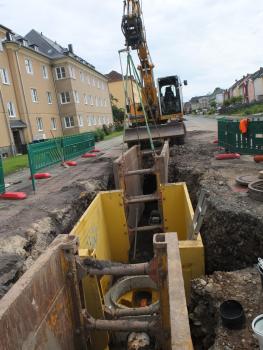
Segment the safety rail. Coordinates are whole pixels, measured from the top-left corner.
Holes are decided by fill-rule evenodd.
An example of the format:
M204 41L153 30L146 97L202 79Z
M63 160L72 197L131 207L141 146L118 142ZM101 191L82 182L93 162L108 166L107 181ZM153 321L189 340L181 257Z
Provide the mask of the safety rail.
M80 134L69 136L63 137L62 142L62 147L64 156L64 160L68 160L79 156L83 154L83 153L93 149L95 143L93 142L95 141L93 133L82 133L84 134Z
M248 121L248 128L246 133L242 134L239 128L240 120L242 119L234 119L222 118L218 120L218 143L220 147L225 147L226 151L233 152L241 154L253 155L258 154L263 154L263 117L247 117Z
M36 186L35 179L34 175L40 170L56 164L58 163L62 163L67 160L73 159L81 155L86 152L90 151L94 149L95 143L95 137L93 133L88 132L83 134L74 135L51 139L43 142L29 144L27 147L29 163L30 171L31 172L32 186L34 191L36 190Z
M5 185L4 176L3 161L1 156L0 158L0 194L4 194L5 192Z

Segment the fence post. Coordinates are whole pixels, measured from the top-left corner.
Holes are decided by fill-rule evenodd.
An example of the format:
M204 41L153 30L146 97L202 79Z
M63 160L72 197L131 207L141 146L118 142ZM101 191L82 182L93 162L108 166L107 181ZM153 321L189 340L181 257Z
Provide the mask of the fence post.
M27 147L28 155L28 159L31 176L32 186L34 193L36 190L36 189L35 176L34 178L35 173L34 162L32 160L32 154L30 149L30 145L28 143Z
M0 194L4 194L5 192L5 187L4 176L4 172L3 165L2 156L0 156Z

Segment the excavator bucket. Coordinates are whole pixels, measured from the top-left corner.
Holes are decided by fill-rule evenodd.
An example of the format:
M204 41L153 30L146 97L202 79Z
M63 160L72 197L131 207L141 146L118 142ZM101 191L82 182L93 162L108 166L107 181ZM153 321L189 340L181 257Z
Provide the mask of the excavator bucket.
M184 142L184 138L186 133L186 129L184 123L180 121L173 121L167 124L153 125L149 126L150 134L153 140L169 140L171 144L181 144ZM149 133L146 126L141 126L139 127L129 128L125 130L124 138L124 142L125 142L130 146L136 144L140 141L144 142L149 140Z

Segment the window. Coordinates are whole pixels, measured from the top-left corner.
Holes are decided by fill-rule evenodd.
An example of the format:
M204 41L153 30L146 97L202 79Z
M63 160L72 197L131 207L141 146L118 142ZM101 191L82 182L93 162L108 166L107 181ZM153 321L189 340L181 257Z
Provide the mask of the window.
M64 67L56 67L56 76L57 80L66 78L66 74L65 69Z
M7 108L9 117L14 117L16 116L14 104L10 101L10 102L7 103Z
M102 90L105 90L105 87L104 82L101 82L101 86Z
M9 85L10 83L8 73L6 69L5 68L1 68L3 69L0 69L1 79L3 84L5 84Z
M47 92L47 96L48 104L52 104L52 96L51 92Z
M95 100L95 105L98 106L98 99L96 95Z
M85 93L83 96L84 96L84 104L87 105L88 103L88 97Z
M78 115L78 123L79 127L83 127L84 126L83 117L80 115Z
M51 128L52 130L56 130L57 128L56 122L56 118L51 118Z
M75 103L79 103L80 102L79 97L79 95L77 91L75 90L73 91L74 97L74 99Z
M104 106L107 107L107 101L108 100L104 99Z
M103 99L101 97L100 102L101 107L103 107Z
M75 68L73 66L69 66L69 74L71 78L76 79L75 72Z
M96 82L94 77L93 80L93 86L96 86Z
M92 126L92 116L88 116L88 126Z
M31 88L31 92L32 102L37 103L38 102L38 98L37 91L35 88Z
M91 84L90 77L87 73L87 80L89 86Z
M37 127L38 131L43 131L43 123L42 118L38 118L36 119L37 123Z
M97 80L97 86L99 90L100 88L100 82L101 81Z
M84 78L84 74L81 70L80 73L80 79L83 83L85 79L84 80L85 76Z
M97 123L96 118L97 117L93 116L93 125L96 125Z
M0 51L3 51L3 44L1 43L5 40L2 38L0 38Z
M42 68L42 74L44 79L48 79L48 73L47 66L43 65Z
M93 96L91 94L90 97L90 103L92 107L94 104Z
M33 68L32 61L29 59L25 59L25 63L26 71L27 73L33 75Z
M64 117L65 128L69 128L74 127L75 123L74 122L74 118L71 116L67 116L69 117Z
M69 92L61 92L60 94L60 98L61 104L65 104L70 103L70 96Z

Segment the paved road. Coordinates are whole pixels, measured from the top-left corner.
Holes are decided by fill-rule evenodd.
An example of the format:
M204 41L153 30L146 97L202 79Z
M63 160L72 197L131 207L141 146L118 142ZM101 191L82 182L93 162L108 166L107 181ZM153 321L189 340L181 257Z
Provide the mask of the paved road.
M207 131L216 132L217 130L217 120L216 118L208 117L196 116L188 115L187 114L185 123L188 131Z

